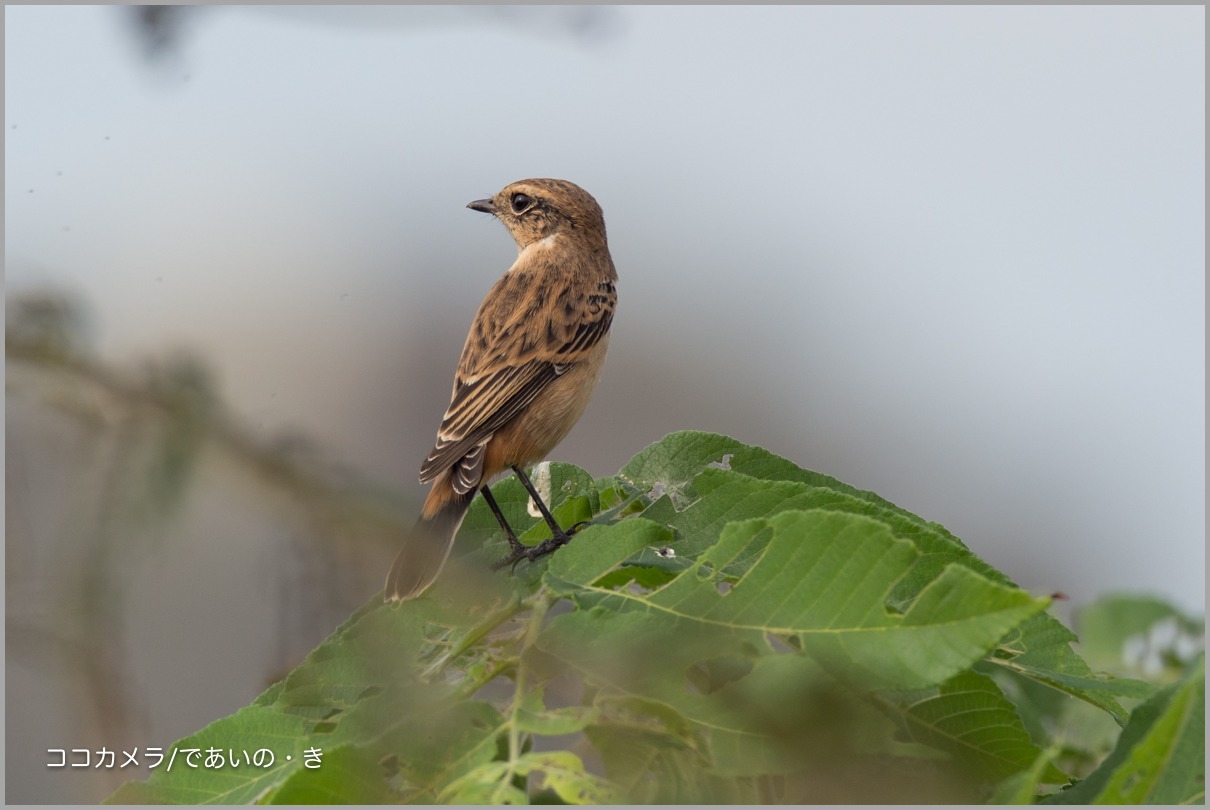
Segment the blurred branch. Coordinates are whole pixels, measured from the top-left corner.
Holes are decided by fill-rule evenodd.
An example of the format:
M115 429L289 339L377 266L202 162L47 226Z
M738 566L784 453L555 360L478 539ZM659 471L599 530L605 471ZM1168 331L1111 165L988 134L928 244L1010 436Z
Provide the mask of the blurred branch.
M614 37L621 28L621 17L617 9L601 6L504 6L490 5L462 6L402 5L398 6L325 6L257 7L255 11L333 28L409 31L429 26L452 25L464 27L481 23L509 26L528 34L566 38L585 43L603 41ZM118 8L131 29L146 59L155 61L179 54L182 40L203 9L212 14L221 7L226 14L234 7L174 5L136 5Z
M282 434L266 439L243 429L224 409L211 371L200 357L183 351L148 363L139 375L123 375L87 356L82 347L82 315L79 305L61 294L40 292L10 301L6 327L6 356L9 361L56 374L61 390L82 392L92 385L109 398L133 411L147 411L146 417L162 419L191 431L196 430L238 458L246 467L273 485L286 489L313 506L352 506L386 514L393 520L401 520L411 510L393 494L345 468L321 461L310 439L297 434ZM93 417L110 422L114 416L96 413L97 398L79 397L75 404L58 397L53 403L82 417L85 410L94 410ZM10 387L22 383L10 380Z
M205 6L171 5L134 5L119 7L119 11L125 16L146 58L150 61L156 60L176 52L184 27Z

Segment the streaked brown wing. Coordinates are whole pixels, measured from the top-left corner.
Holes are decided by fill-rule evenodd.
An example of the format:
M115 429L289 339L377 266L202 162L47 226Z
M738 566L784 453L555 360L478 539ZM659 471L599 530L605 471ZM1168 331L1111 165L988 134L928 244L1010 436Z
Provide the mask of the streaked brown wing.
M491 436L532 402L554 380L591 350L609 330L613 316L615 296L613 283L606 281L580 295L565 279L563 285L537 284L514 271L501 279L482 305L466 341L455 381L453 395L438 432L437 442L420 469L420 483L428 482L447 469L459 465L456 484L469 487L477 477L483 454L475 449L490 440ZM547 307L549 301L568 305Z
M426 483L473 451L531 402L561 371L552 363L535 360L520 366L507 366L458 388L439 429L437 442L420 469L420 482Z

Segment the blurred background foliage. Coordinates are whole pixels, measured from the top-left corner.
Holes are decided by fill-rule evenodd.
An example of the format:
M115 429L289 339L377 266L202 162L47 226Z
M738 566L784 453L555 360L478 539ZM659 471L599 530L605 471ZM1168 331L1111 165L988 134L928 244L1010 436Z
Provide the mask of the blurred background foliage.
M222 403L203 360L185 353L150 360L139 371L110 369L86 351L83 306L68 295L45 293L9 299L6 310L6 558L8 678L9 701L9 798L25 801L96 801L130 775L114 769L48 771L46 748L134 749L163 744L246 702L286 672L381 584L382 572L415 517L410 498L328 462L299 436L263 437L238 426Z

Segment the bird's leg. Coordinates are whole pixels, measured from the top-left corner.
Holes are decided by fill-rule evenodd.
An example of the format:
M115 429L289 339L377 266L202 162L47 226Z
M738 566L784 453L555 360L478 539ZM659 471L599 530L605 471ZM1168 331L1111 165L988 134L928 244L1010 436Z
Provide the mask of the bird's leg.
M553 537L564 537L564 543L568 539L566 534L558 524L541 498L530 480L522 468L515 465L512 468L523 485L530 495L552 532Z
M550 550L538 552L543 546L527 546L519 541L505 518L489 488L485 484L480 490L503 531L510 546L510 552L492 565L490 570L498 570L507 566L513 568L522 559L533 560Z
M518 540L503 515L486 485L481 490L485 499L495 515L509 542L510 553L494 564L491 569L497 570L506 566L515 566L522 559L533 561L552 552L568 543L572 534L587 525L588 520L577 524L569 531L564 531L557 522L522 468L514 465L512 469L537 506L542 516L552 531L552 537L534 546L526 546Z
M514 552L520 549L522 550L526 548L516 537L487 485L481 486L481 492L484 498L497 520Z
M525 557L531 561L546 555L567 544L571 538L571 534L561 528L538 493L523 469L515 464L512 468L538 508L545 521L551 530L552 537L535 546L526 547ZM581 527L577 525L573 531Z

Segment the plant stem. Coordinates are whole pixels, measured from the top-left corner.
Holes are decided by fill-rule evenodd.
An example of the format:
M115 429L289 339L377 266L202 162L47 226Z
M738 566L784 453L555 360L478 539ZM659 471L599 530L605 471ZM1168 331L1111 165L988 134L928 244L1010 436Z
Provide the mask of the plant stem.
M484 621L470 629L459 641L431 663L421 674L421 679L427 681L435 675L454 658L467 650L498 627L515 616L523 610L524 604L518 599L514 598L499 611L488 616Z
M523 640L517 654L514 696L510 709L508 721L508 765L500 781L500 787L510 784L515 774L517 764L522 754L521 750L523 742L518 722L518 716L528 688L528 671L523 662L524 651L534 644L541 630L552 600L546 588L541 588L530 601L531 613ZM497 803L502 799L498 788L496 799Z

